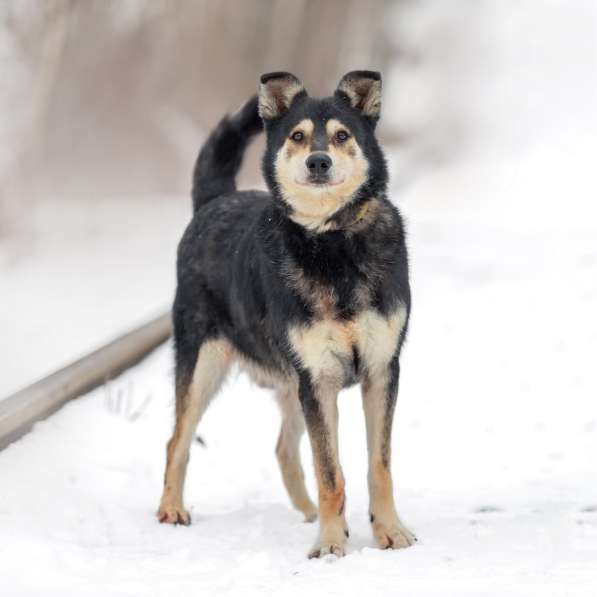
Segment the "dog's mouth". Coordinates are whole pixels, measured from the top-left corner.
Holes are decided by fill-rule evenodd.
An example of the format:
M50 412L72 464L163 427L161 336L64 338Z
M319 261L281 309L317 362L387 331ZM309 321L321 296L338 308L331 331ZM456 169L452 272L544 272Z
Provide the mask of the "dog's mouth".
M341 185L345 181L344 177L336 181L332 181L327 178L320 179L313 179L305 181L301 181L295 178L295 183L300 186L304 186L317 188L330 187Z

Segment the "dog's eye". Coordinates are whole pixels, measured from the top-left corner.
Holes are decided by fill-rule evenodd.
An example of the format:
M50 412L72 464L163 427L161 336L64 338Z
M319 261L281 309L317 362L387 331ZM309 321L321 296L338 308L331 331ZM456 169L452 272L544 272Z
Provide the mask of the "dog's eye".
M335 137L338 142L342 143L346 141L349 137L350 136L348 132L344 130L340 130L336 133Z
M301 131L296 131L291 135L291 139L296 142L300 142L303 141L304 137L304 133Z

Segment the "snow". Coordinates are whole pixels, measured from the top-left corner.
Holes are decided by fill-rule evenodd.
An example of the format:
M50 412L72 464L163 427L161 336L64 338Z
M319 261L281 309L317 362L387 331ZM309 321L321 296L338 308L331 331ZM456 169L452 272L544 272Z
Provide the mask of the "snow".
M66 406L0 455L0 576L7 595L296 595L373 594L437 596L592 596L597 593L597 430L595 356L597 352L597 217L594 157L597 153L595 10L593 3L524 2L485 3L448 53L455 65L465 55L456 85L441 79L432 93L446 92L453 121L436 139L423 135L436 120L420 121L423 143L416 155L436 156L435 164L400 187L396 198L408 220L414 302L411 332L404 355L393 447L393 465L399 514L420 540L408 550L382 551L375 548L367 516L365 432L357 388L340 395L341 457L347 481L348 555L339 561L305 559L317 531L290 508L273 455L279 423L274 401L240 374L231 378L198 427L205 444L193 444L185 497L194 522L189 528L159 525L155 519L172 419L172 354L168 344L110 384ZM137 226L144 239L135 253L123 242L115 259L129 274L142 257L156 264L153 280L137 276L119 296L125 306L120 313L108 290L101 297L123 324L172 292L171 258L187 212L169 211L168 231L154 247L149 241L158 208ZM415 5L413 39L430 44L439 19L460 20L464 3L453 14L434 3ZM430 65L402 74L407 89L447 57L436 51ZM413 156L399 146L390 153L395 180L400 181L402 164ZM310 490L315 495L307 441L301 446ZM451 156L450 137L457 130L462 141ZM441 110L441 101L428 98L424 110ZM108 333L109 318L99 312L103 328ZM90 280L89 301L96 292Z

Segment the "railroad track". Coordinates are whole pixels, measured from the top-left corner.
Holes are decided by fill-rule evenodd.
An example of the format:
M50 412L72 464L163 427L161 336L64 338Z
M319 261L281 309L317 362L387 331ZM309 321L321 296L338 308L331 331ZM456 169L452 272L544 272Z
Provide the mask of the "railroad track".
M62 369L9 396L0 402L0 450L29 432L35 423L46 418L70 401L86 393L139 362L150 352L168 339L171 333L170 313L166 313L124 335Z

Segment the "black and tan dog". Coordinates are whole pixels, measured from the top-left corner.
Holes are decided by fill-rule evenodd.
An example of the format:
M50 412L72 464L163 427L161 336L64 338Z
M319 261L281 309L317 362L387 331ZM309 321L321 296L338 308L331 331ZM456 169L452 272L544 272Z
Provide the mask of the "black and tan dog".
M311 99L298 79L283 71L262 76L259 94L233 116L224 118L202 148L194 171L194 215L180 243L178 255L178 285L173 311L176 364L176 426L168 447L164 490L158 514L160 522L190 524L182 499L189 448L197 424L233 362L238 361L260 385L275 389L282 413L282 425L276 450L284 482L293 505L310 521L320 518L319 538L309 556L344 553L346 536L344 477L339 463L337 394L344 387L361 383L369 452L370 519L377 542L383 548L407 547L415 540L396 514L390 468L392 423L398 388L400 351L406 334L410 308L409 276L403 224L399 213L386 197L387 173L384 157L374 133L381 107L381 81L379 73L357 70L343 77L332 98ZM236 191L235 180L248 141L264 128L267 140L262 170L270 192ZM319 491L319 509L313 504L306 490L298 448L306 424L312 448Z

